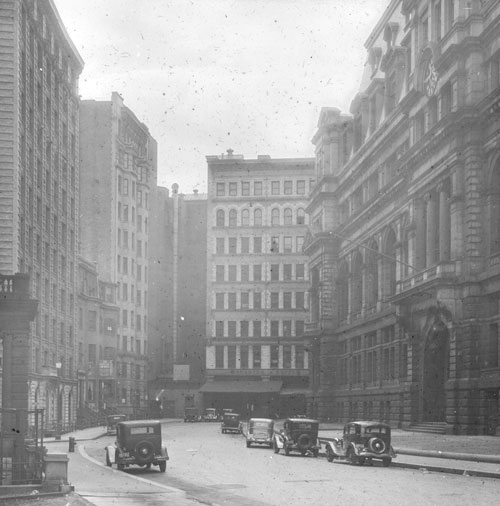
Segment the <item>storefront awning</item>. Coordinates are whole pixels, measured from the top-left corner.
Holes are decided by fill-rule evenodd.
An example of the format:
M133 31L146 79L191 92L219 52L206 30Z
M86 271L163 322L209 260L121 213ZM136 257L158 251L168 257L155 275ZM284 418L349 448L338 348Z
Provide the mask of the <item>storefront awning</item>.
M309 390L304 388L282 388L280 392L281 397L282 396L288 396L307 395L309 392Z
M214 381L212 382L207 382L201 387L200 392L205 393L279 393L282 386L282 381Z

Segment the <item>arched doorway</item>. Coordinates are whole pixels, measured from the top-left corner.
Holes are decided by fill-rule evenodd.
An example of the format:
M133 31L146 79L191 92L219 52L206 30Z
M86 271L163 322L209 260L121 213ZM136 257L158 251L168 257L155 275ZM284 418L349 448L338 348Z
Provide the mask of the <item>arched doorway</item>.
M423 390L423 421L430 422L442 422L446 421L446 405L445 384L447 376L447 361L449 332L447 327L441 319L436 318L429 331L426 341L424 351Z

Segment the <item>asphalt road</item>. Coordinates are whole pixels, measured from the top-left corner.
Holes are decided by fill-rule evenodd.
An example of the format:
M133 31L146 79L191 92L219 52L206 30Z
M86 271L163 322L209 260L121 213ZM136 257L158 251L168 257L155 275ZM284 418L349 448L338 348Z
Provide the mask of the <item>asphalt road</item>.
M500 481L391 467L385 469L378 463L373 466L354 467L340 462L329 463L323 458L277 455L265 447L246 448L243 436L221 433L219 424L198 423L194 424L170 423L163 427L163 436L169 448L170 460L165 474L154 468L148 471L134 467L122 473L104 466L104 446L112 442L113 437L106 437L93 441L80 442L79 447L80 453L70 454L69 478L78 493L97 506L119 505L124 506L135 505L152 506L168 504L183 506L198 504L233 506L329 505L342 506L363 505L380 506L449 506L464 505L485 506L497 503L500 490Z

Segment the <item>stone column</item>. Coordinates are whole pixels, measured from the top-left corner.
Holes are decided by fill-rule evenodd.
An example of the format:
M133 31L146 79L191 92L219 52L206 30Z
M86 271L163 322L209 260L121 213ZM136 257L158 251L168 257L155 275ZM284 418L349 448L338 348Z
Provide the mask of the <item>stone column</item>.
M415 257L415 266L418 271L426 267L426 231L427 225L425 219L425 204L423 199L416 199L414 203L415 212L416 232Z
M434 266L437 262L438 257L439 241L438 237L439 235L438 207L437 194L436 192L431 192L428 197L426 202L427 208L427 215L426 220L427 224L426 237L426 267Z

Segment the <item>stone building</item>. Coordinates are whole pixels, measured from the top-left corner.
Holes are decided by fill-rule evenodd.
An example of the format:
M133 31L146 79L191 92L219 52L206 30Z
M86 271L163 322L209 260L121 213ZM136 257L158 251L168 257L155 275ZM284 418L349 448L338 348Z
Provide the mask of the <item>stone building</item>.
M173 183L171 193L166 188L156 187L153 197L151 212L150 275L149 337L150 343L151 377L149 389L153 407L160 415L183 417L185 407L202 407L198 390L204 379L205 361L204 335L206 324L206 271L207 195L196 192L189 194L180 193L178 185Z
M307 259L302 250L307 228L305 208L314 177L314 159L272 159L268 156L247 160L229 150L226 155L208 156L207 261L207 279L206 382L201 389L205 407L232 408L247 416L301 413L305 411L305 395L309 376L308 355L302 340L308 305L308 280Z
M78 273L78 314L77 337L77 359L79 414L79 420L92 419L93 413L121 411L121 391L120 376L122 367L117 358L117 331L120 314L116 301L117 288L115 284L105 282L100 279L95 265L80 258Z
M310 257L311 316L307 331L315 355L310 409L316 408L319 415L343 421L354 418L383 419L398 427L433 422L446 431L469 433L495 433L499 424L500 369L499 360L500 284L500 200L499 123L500 1L392 0L366 42L367 62L360 90L352 102L350 115L343 115L335 108L323 108L313 142L316 148L316 186L308 206L311 226L305 249Z
M1 148L0 165L0 274L25 273L29 275L31 296L39 301L38 312L31 327L28 346L31 354L23 367L29 386L28 398L25 405L28 409L45 408L45 426L67 425L76 421L75 317L76 288L79 191L79 115L78 78L84 64L67 33L52 0L4 0L0 6L0 17L2 76L0 84L0 144Z
M119 93L113 92L110 101L100 101L86 100L81 102L80 127L80 163L81 167L80 184L80 225L81 235L80 251L83 258L96 264L100 279L109 284L117 286L116 299L120 314L116 340L117 360L120 364L118 374L120 378L119 394L122 413L138 416L148 408L147 389L148 321L148 257L150 193L156 184L157 172L157 147L147 128L124 103Z

